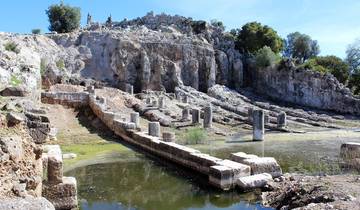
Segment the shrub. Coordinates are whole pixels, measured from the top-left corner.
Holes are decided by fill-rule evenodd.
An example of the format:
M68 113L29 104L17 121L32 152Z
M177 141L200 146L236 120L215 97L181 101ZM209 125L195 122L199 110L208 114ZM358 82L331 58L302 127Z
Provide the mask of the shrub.
M276 54L272 51L270 47L266 46L265 46L256 53L255 58L255 63L257 68L263 68L274 65L280 61L280 56Z
M246 53L255 53L259 50L265 46L270 47L273 52L278 53L283 49L283 39L279 36L275 30L265 24L264 27L261 23L255 22L251 22L246 24L239 30L234 29L230 31L233 34L237 34L237 39L236 48Z
M16 87L21 84L21 80L15 75L11 75L10 82L12 86Z
M41 29L32 29L32 34L41 34Z
M205 130L201 128L192 128L194 129L189 129L185 136L186 144L196 144L203 143L207 137Z
M5 50L14 52L18 54L19 52L20 54L20 50L18 49L18 45L16 43L12 42L9 42L4 45L5 49Z
M56 62L56 66L57 66L59 70L64 70L65 68L65 64L63 60L61 59Z
M344 84L346 83L349 78L349 65L340 58L339 58L335 56L321 56L314 58L310 59L305 63L302 66L308 69L325 73L330 73L334 75L338 80L340 82Z
M64 5L63 3L59 4L55 4L50 6L46 12L48 16L50 24L49 29L51 31L55 31L59 33L65 33L70 32L80 27L80 21L81 15L80 8L76 7L72 7L68 5Z

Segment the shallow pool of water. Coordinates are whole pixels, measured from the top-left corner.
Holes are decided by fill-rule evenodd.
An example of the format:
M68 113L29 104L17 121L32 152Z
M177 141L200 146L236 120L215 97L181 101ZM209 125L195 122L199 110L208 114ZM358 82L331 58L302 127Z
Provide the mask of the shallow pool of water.
M259 196L255 193L248 193L246 194L235 191L224 193L208 187L206 183L206 177L196 176L187 170L177 166L161 163L152 157L152 159L136 152L127 152L124 154L119 153L110 155L114 162L97 164L79 167L66 172L66 176L72 176L76 177L78 184L78 192L81 209L86 210L136 210L206 210L248 210L264 210L270 208L265 208L258 204Z

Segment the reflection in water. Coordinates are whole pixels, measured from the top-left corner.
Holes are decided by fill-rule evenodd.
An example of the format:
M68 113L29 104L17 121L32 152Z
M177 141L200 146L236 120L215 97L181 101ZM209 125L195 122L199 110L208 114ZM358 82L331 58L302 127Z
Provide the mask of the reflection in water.
M69 171L66 175L77 177L81 209L88 210L102 210L106 209L113 210L131 209L154 210L178 210L187 209L195 210L206 209L213 210L224 209L228 210L251 209L267 209L255 203L260 197L254 193L244 194L235 191L226 193L218 191L201 184L200 179L206 179L206 177L195 177L185 170L171 166L158 165L157 162L152 161L147 158L141 156L136 159L124 161L86 166Z

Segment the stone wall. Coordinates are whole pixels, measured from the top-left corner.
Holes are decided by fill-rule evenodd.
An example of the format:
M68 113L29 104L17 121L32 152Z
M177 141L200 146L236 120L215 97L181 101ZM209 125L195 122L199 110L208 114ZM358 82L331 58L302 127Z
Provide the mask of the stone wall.
M294 104L327 110L335 111L341 113L347 113L360 115L360 99L355 98L348 89L336 80L336 78L329 74L323 74L309 70L290 68L286 68L278 69L278 67L270 67L263 69L253 69L253 77L252 86L257 93L267 96L275 100L287 102Z

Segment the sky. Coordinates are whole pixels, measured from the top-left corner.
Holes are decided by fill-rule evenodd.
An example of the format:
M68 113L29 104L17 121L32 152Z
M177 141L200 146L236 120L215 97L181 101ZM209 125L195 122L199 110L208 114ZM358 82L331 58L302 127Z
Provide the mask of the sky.
M94 21L105 22L106 18L111 14L114 21L119 21L125 18L130 19L143 16L149 11L153 11L157 14L164 12L168 14L177 14L199 20L204 20L209 21L213 19L221 20L225 25L227 30L234 28L239 28L246 23L252 21L257 21L272 27L283 37L292 32L298 31L309 35L314 39L318 41L321 49L321 55L336 55L344 59L347 46L360 37L360 0L64 0L64 3L80 7L82 14L82 25L85 25L87 12L92 15ZM0 31L23 33L30 33L32 29L39 28L46 32L49 24L45 11L49 5L60 2L60 0L5 0L1 2L0 13Z

